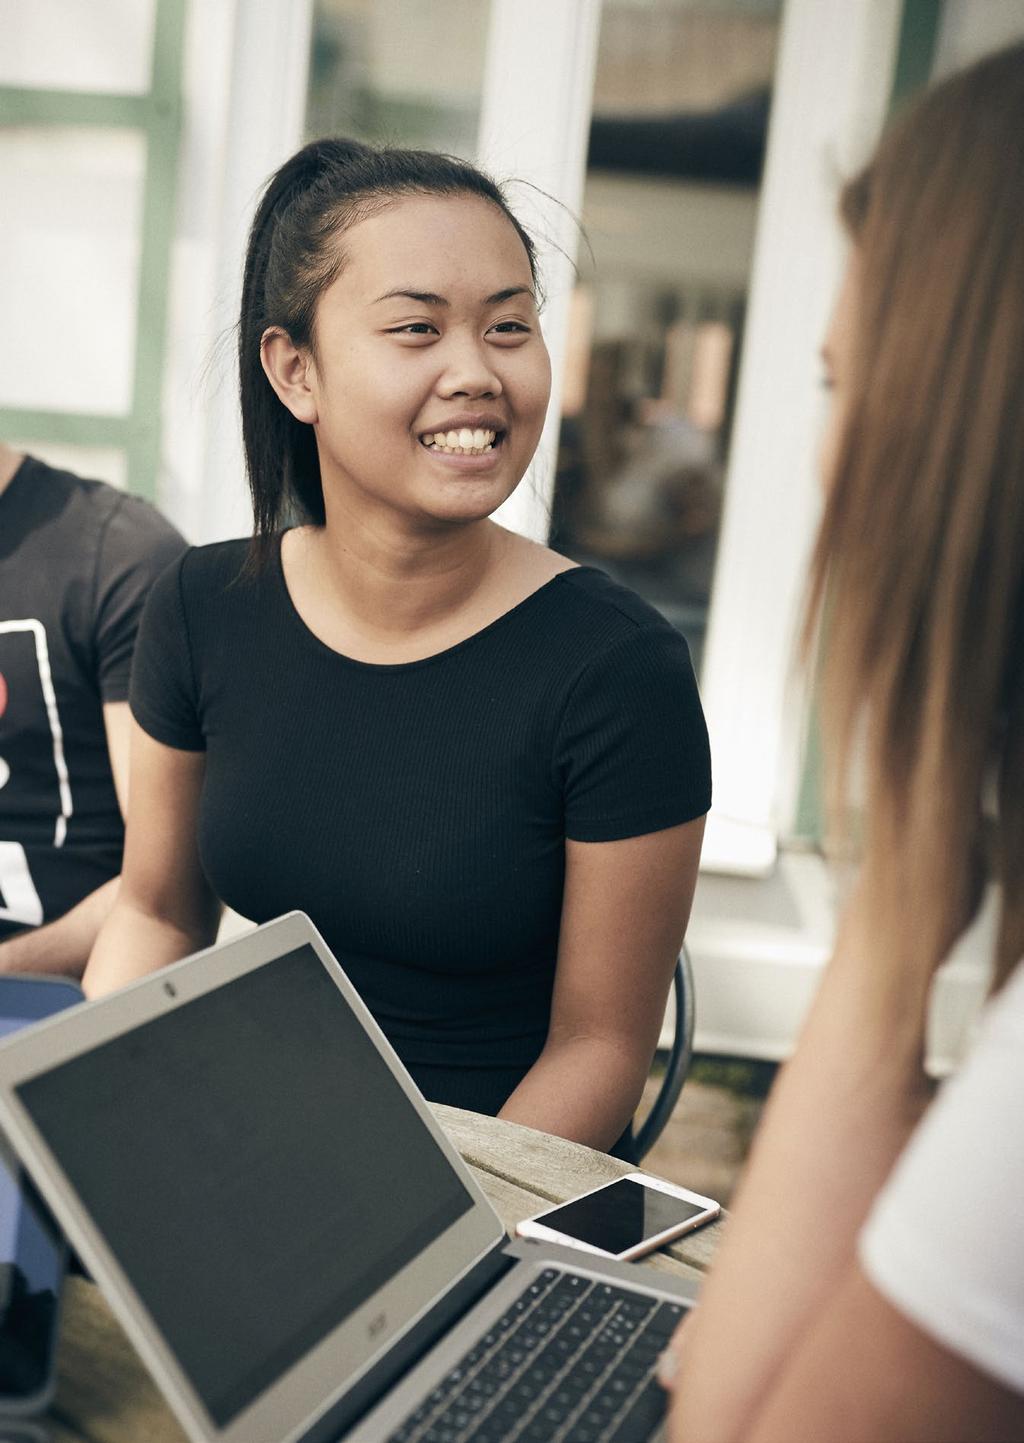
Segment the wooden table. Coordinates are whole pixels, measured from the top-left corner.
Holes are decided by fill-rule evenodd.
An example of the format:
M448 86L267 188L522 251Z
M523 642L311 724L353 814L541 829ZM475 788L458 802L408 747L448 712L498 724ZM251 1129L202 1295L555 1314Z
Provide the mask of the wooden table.
M57 1394L47 1421L51 1443L188 1443L184 1435L95 1285L76 1276L68 1280L64 1302ZM593 1150L526 1128L444 1106L435 1106L435 1114L467 1162L510 1233L523 1217L630 1171L630 1166ZM677 1275L689 1276L706 1271L724 1226L716 1222L646 1261Z

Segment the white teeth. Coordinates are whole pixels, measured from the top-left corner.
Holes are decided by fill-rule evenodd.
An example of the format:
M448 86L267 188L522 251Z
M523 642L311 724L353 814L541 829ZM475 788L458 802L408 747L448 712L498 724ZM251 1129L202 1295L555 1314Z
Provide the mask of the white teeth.
M492 449L496 439L496 434L493 430L461 428L443 433L424 434L421 441L426 447L438 450L446 454L482 454Z

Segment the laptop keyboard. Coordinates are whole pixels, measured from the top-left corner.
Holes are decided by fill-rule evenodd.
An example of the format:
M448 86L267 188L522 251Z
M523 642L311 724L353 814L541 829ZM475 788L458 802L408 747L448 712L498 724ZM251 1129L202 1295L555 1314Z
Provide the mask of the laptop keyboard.
M547 1269L532 1283L399 1428L388 1436L387 1443L645 1443L665 1414L666 1399L654 1376L657 1361L686 1308L574 1274Z

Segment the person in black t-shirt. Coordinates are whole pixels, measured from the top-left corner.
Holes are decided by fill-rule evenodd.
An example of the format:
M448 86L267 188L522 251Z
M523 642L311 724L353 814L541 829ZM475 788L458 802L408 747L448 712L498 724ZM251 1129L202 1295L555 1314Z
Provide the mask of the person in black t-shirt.
M128 781L129 674L139 618L150 584L184 547L184 541L152 506L100 482L84 480L0 445L0 971L82 974L90 950L113 901L123 845L122 805Z
M95 995L210 942L223 901L258 921L300 907L316 922L428 1098L482 1110L606 1149L623 1136L644 1087L690 906L711 785L707 735L685 642L654 610L606 577L504 529L489 518L520 482L540 439L551 371L538 320L534 246L492 181L454 158L326 140L307 145L269 181L252 227L243 286L240 353L243 424L256 527L254 540L192 550L160 580L146 610L133 680L132 796L122 892L92 954L85 985Z

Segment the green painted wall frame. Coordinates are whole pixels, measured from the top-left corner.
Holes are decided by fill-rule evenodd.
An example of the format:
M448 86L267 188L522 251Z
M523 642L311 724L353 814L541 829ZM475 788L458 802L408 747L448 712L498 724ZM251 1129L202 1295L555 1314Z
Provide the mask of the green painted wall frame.
M136 309L135 352L131 405L127 416L115 417L47 410L0 408L0 435L63 444L118 447L126 452L129 489L154 499L161 454L161 405L167 331L167 306L182 123L182 74L186 0L156 0L150 91L142 95L99 94L7 87L0 88L0 125L7 127L85 126L135 129L145 136L146 163L141 226L141 248Z

